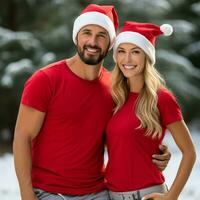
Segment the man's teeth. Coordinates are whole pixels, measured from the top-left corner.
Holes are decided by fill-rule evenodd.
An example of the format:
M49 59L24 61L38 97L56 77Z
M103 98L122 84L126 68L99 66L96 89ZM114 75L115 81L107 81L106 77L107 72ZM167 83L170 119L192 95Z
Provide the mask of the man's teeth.
M125 69L132 69L136 67L136 65L123 65Z
M89 48L89 47L86 49L90 52L94 53L98 52L98 50L93 48Z

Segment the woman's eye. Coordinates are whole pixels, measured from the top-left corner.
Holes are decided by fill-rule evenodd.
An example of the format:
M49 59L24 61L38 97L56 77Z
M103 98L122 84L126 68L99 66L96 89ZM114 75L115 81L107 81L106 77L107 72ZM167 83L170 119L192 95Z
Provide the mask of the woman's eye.
M135 50L131 53L135 54L139 54L141 52L139 50Z

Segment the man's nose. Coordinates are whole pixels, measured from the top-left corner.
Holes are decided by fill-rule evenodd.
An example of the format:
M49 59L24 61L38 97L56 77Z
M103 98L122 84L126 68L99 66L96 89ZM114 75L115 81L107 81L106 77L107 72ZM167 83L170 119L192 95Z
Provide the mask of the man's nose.
M95 35L92 35L89 40L89 44L92 46L96 46L97 44L97 39Z

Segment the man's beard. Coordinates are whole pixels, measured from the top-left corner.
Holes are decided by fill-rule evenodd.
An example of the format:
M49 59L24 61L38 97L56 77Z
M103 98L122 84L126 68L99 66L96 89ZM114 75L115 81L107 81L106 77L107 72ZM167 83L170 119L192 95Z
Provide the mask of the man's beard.
M84 45L82 50L81 51L81 47L77 45L77 51L80 58L85 64L92 65L96 65L100 63L106 56L108 52L108 47L105 52L102 51L100 47L99 49L99 47L95 45L96 46L88 45ZM100 52L99 55L93 56L89 57L91 56L85 56L85 53L84 53L87 48L91 48L99 50L97 51Z

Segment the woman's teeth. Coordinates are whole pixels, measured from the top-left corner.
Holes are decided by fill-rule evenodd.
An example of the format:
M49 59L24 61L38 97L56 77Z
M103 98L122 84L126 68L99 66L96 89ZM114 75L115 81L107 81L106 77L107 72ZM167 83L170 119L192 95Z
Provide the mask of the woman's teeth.
M126 69L132 69L136 67L138 65L124 65L122 66Z

